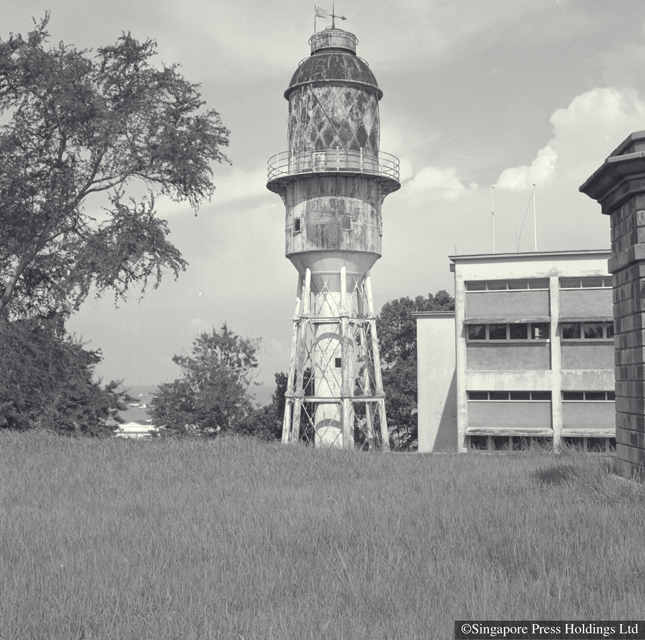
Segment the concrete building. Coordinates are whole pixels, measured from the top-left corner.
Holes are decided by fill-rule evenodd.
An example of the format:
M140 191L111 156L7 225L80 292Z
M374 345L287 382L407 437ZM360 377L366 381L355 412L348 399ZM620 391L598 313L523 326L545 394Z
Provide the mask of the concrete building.
M454 256L450 257L455 278L455 313L417 313L419 421L419 451L518 450L537 444L556 445L566 443L590 449L606 450L615 444L612 284L607 268L610 251L563 251Z

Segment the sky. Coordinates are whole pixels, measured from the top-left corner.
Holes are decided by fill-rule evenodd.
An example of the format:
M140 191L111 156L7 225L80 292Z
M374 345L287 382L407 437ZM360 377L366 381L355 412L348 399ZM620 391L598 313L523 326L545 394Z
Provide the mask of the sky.
M493 251L492 214L494 192L495 252L534 250L533 185L539 251L610 248L609 225L598 204L577 190L629 133L645 129L645 2L635 0L338 0L336 11L348 19L336 24L359 37L358 55L367 60L384 94L381 104L381 150L398 156L401 164L401 190L386 197L383 207L383 255L371 271L376 307L394 298L454 290L448 255L489 253ZM297 272L284 255L284 207L279 197L266 189L267 159L287 148L287 101L282 96L299 62L311 53L307 42L314 30L314 2L297 0L59 0L1 0L0 37L27 32L49 9L51 41L92 49L113 43L123 32L157 41L159 62L180 64L185 79L199 84L208 108L215 108L231 132L227 164L213 165L216 193L195 215L189 206L158 200L158 214L169 221L172 239L190 265L175 282L169 273L158 288L115 305L113 297L87 301L67 327L104 356L96 372L105 381L119 378L128 386L167 383L181 374L171 357L189 351L196 336L223 324L244 337L261 338L256 396L261 403L274 391L274 372L287 371ZM320 7L332 9L327 0L316 0ZM318 31L331 24L318 18Z

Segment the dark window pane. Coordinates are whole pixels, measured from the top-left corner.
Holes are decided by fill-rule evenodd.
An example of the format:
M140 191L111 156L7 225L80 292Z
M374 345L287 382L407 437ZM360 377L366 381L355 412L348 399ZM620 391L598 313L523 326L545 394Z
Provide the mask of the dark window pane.
M482 324L475 324L473 325L468 325L468 336L469 340L486 340L486 325Z
M352 217L347 215L342 215L341 218L341 229L344 230L352 230Z
M334 364L335 368L342 368L342 359L340 358L335 358L334 361L335 362Z
M615 401L615 392L613 391L607 391L607 400L610 401Z
M604 391L599 392L595 391L586 391L585 394L585 401L603 401L606 399L606 395Z
M526 280L512 280L508 281L508 288L512 290L515 290L528 289L528 281Z
M611 288L612 286L612 278L610 277L607 277L603 278L603 286L606 287Z
M488 290L506 290L507 288L507 281L503 280L496 280L492 281L488 281L487 286Z
M560 278L560 288L580 288L580 278Z
M531 438L531 448L543 451L547 450L551 450L553 447L553 442L551 437L545 436L537 436Z
M492 436L492 446L493 450L504 451L509 450L509 436Z
M531 339L548 339L549 337L550 327L548 323L533 323L531 326Z
M564 443L566 447L574 449L580 451L584 450L584 442L583 438L579 437L564 437Z
M299 218L295 218L294 221L294 232L300 232L301 230L301 219Z
M488 436L469 436L470 444L470 449L475 450L487 450L488 440Z
M506 324L490 324L489 327L489 340L506 340Z
M529 289L549 289L549 278L544 278L542 279L535 279L529 280Z
M590 277L588 278L582 278L582 287L588 288L595 287L603 287L603 278L599 277Z
M484 391L468 391L468 399L471 400L488 400L488 392Z
M580 391L563 391L563 400L568 401L580 401L584 400L584 392Z
M589 451L594 452L604 452L606 449L606 438L588 437L587 440L587 447Z
M532 393L531 391L532 399L532 400L537 401L542 401L551 400L551 392L549 391L533 391Z
M525 451L529 450L530 446L530 439L527 437L521 437L516 436L512 437L513 451Z
M609 338L613 338L614 336L614 325L612 321L611 323L607 323L605 327L606 331L606 337Z
M562 339L579 339L581 336L580 327L580 323L562 323Z
M585 339L603 339L603 323L583 323L583 335Z
M509 398L509 392L505 391L491 391L490 390L489 395L490 400L508 400Z
M510 339L528 339L528 324L510 324Z
M465 281L466 291L477 291L486 290L486 281Z
M609 438L607 439L608 443L608 451L615 451L616 447L616 442L615 438Z
M513 400L530 400L530 392L528 391L511 391L510 394L510 399Z

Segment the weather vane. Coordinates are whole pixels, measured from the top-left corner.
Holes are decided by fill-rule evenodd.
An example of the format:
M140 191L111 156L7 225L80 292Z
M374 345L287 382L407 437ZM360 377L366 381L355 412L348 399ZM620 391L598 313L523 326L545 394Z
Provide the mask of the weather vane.
M324 9L315 5L314 30L314 34L316 31L316 21L317 17L328 19L331 14L332 22L331 28L334 29L335 27L335 18L338 18L342 20L346 20L346 17L335 14L335 6L333 2L332 7L332 12L330 15L327 9Z

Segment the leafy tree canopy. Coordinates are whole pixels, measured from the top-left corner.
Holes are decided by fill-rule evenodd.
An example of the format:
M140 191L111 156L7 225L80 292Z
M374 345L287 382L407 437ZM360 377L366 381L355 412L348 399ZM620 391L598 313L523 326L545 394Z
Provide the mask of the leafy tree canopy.
M213 193L211 162L228 161L220 149L228 144L228 133L215 110L205 110L197 85L187 82L175 66L155 65L155 41L140 42L125 33L112 45L100 48L94 53L62 44L46 49L48 15L25 37L11 34L7 40L0 39L0 155L0 316L15 318L70 312L78 307L94 285L99 295L109 289L122 298L135 282L144 290L150 278L157 287L165 268L177 275L186 265L179 251L167 240L168 225L155 214L155 195L162 194L196 208ZM90 216L85 209L89 195L105 193L105 210ZM125 190L135 182L144 187L145 196L128 200Z
M172 360L181 367L182 376L171 383L162 384L152 401L152 417L155 424L174 434L196 433L203 435L215 435L229 431L243 431L247 429L249 418L253 412L249 390L258 361L256 356L260 341L239 337L224 324L219 330L204 333L195 339L190 355L175 355Z
M416 322L412 313L424 311L454 311L454 299L446 291L442 290L433 295L429 293L427 297L418 296L414 299L404 297L387 302L382 308L377 318L377 328L384 389L386 397L386 413L389 425L400 433L399 444L405 448L412 446L417 437L418 429L416 410L417 406L417 357Z
M94 381L94 367L101 361L100 352L85 350L82 344L67 334L60 319L46 319L39 318L10 322L0 321L0 428L19 430L38 428L48 429L63 434L75 434L94 435L111 434L121 420L117 412L126 408L125 403L129 398L116 382L111 382L102 389L101 382Z

